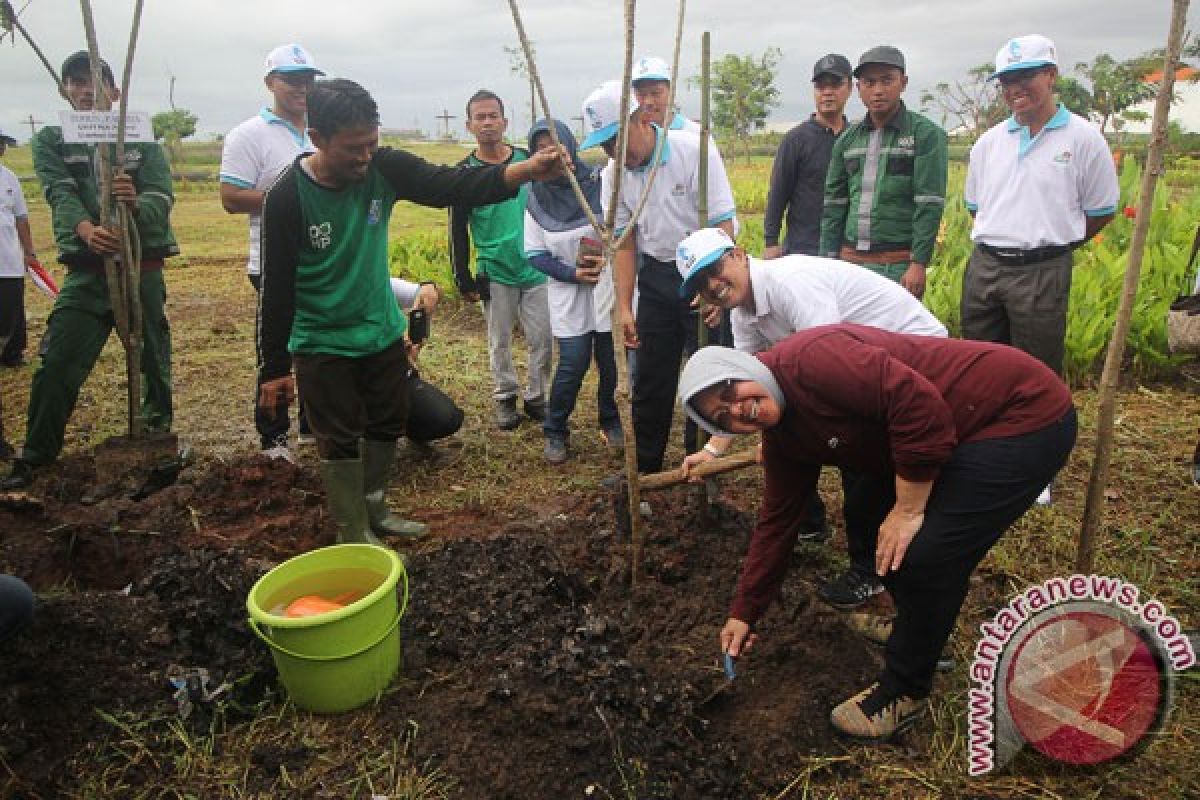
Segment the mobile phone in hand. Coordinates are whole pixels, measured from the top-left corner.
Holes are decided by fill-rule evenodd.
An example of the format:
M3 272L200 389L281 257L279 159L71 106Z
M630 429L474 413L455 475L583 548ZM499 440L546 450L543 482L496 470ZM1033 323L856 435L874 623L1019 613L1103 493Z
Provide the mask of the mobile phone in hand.
M428 313L422 308L414 308L409 311L409 328L408 332L409 340L414 344L420 344L428 338L429 334L429 320Z

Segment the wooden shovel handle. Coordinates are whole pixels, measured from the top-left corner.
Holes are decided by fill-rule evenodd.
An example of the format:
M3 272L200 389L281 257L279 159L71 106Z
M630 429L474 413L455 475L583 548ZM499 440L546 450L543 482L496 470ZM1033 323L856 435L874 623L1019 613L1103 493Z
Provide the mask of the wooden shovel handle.
M703 478L757 464L757 447L753 447L730 456L719 457L693 468L689 477ZM688 479L684 477L681 467L672 470L641 476L639 480L639 486L642 491L650 491L665 488L683 483Z

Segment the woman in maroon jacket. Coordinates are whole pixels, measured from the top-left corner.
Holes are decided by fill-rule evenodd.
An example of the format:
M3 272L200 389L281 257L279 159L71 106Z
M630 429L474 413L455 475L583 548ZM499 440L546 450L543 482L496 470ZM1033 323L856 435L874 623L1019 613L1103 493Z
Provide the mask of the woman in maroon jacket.
M711 433L763 433L764 497L727 622L720 634L721 649L735 658L754 644L753 626L780 591L807 497L815 486L822 464L849 467L864 475L856 510L869 516L878 573L895 600L897 614L885 649L885 667L876 683L834 708L830 719L838 731L861 739L885 740L916 719L924 707L938 658L965 599L970 573L1007 528L1023 514L1066 461L1076 437L1076 418L1069 390L1053 372L1025 353L1003 345L892 333L868 327L845 324L807 329L754 356L718 346L701 349L688 363L680 379L680 400L687 414Z

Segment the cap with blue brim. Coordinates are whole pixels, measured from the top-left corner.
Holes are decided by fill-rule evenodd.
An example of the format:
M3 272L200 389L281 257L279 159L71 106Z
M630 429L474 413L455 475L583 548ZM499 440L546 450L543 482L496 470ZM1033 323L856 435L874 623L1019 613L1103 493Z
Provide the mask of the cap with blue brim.
M622 115L621 111L621 102L622 87L620 81L612 80L604 83L587 96L582 106L582 113L588 132L578 148L582 151L600 145L617 135L621 121L632 112L632 103Z
M705 228L694 232L681 241L676 250L676 264L683 280L678 293L683 298L689 298L698 292L697 286L704 270L719 260L725 253L734 248L734 241L720 228Z
M1010 39L996 54L996 70L989 77L990 81L1002 75L1018 71L1058 65L1057 53L1053 41L1042 35L1033 34Z

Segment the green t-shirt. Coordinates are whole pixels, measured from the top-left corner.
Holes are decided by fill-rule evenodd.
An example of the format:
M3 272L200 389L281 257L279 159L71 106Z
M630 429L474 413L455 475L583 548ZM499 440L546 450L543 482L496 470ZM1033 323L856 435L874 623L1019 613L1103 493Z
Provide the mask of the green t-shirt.
M531 265L524 255L524 217L528 188L524 184L516 197L499 203L474 207L469 210L469 229L475 252L476 274L487 274L492 282L524 288L540 285L548 279ZM515 163L528 159L526 150L514 147L512 156L507 163ZM472 153L463 163L468 166L488 165Z

